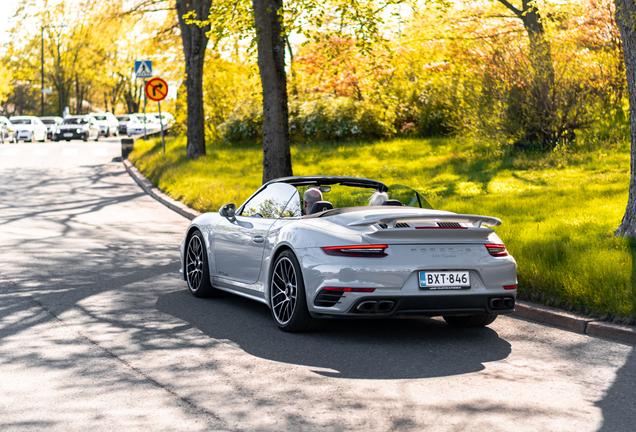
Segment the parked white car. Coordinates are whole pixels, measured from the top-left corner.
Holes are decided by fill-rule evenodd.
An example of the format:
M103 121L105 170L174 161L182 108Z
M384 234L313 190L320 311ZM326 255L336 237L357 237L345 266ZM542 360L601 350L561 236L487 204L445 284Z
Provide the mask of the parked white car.
M40 119L47 127L47 139L52 139L53 135L57 128L62 123L64 119L61 117L55 116L52 116L48 117L40 117Z
M9 119L4 116L0 116L0 143L10 142L15 144L17 141L17 134L15 126L11 123Z
M119 134L126 135L127 133L127 125L131 120L131 114L127 114L125 115L120 115L116 116L117 119L119 123Z
M112 135L117 136L119 132L119 120L111 113L108 112L104 113L94 113L88 114L95 119L100 129L100 135L107 137L109 137Z
M45 142L47 138L47 127L38 117L32 116L15 116L10 118L11 123L15 126L16 132L16 139L25 141L26 142L40 141Z
M160 131L160 126L159 122L157 118L150 114L146 114L145 121L144 120L144 114L137 114L131 115L131 119L127 125L127 132L128 136L139 135L144 135L144 129L146 134L155 133Z
M174 121L174 117L171 113L163 112L161 114L161 121L164 131L168 129L173 125ZM151 115L158 119L160 118L159 113L149 113L149 115Z

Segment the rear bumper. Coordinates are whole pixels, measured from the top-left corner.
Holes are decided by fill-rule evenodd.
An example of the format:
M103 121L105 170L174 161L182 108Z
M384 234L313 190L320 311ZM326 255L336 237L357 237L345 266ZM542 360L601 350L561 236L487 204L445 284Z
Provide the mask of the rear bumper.
M395 296L387 295L377 296L369 295L359 299L344 313L313 312L312 315L317 318L376 318L396 316L444 316L482 314L508 314L513 312L516 299L516 289L508 292L497 294L446 295L428 296ZM357 308L363 303L368 303L375 302L385 305L384 311L380 312L371 310L362 311ZM508 299L506 308L501 304L497 300ZM392 302L394 304L389 308L385 306ZM493 299L496 307L493 307ZM512 307L509 306L512 301Z

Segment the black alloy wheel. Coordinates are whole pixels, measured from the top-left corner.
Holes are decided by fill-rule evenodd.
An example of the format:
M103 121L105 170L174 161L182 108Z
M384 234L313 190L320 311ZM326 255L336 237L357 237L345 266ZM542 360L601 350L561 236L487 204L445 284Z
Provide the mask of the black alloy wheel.
M274 264L270 284L269 294L270 306L273 318L280 329L286 332L294 332L317 331L324 327L325 322L314 318L309 314L303 277L299 263L293 252L286 250L279 255Z
M190 237L186 245L185 254L185 263L184 268L186 279L190 292L196 297L202 298L207 297L214 297L218 296L220 292L211 285L208 261L207 255L202 234L197 229Z

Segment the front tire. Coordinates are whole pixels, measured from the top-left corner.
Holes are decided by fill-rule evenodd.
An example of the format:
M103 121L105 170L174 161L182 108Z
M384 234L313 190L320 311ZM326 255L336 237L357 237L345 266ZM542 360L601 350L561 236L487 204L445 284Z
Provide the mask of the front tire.
M492 314L474 314L476 315L454 316L442 316L446 323L453 327L463 328L470 327L483 327L493 323L496 319L498 315Z
M185 264L184 269L189 290L196 297L202 298L207 297L215 297L219 295L219 291L212 286L210 282L210 277L208 261L203 239L201 232L197 230L192 235L188 241L186 248Z
M286 332L299 332L320 330L324 326L324 322L311 317L308 310L304 282L300 266L296 257L289 249L279 255L275 262L271 277L269 294L270 306L273 318L280 329Z

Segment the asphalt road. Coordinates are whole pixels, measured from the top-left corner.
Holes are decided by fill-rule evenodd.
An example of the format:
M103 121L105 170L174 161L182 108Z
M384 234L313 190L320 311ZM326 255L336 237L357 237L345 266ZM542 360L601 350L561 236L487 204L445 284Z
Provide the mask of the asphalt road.
M381 321L333 321L323 333L285 334L277 329L265 306L234 296L205 300L192 298L178 275L178 246L188 221L145 195L114 159L120 154L118 139L102 140L96 143L73 142L0 145L0 431L51 430L116 430L377 431L636 431L636 353L634 347L503 316L487 329L456 330L435 319L405 319Z

